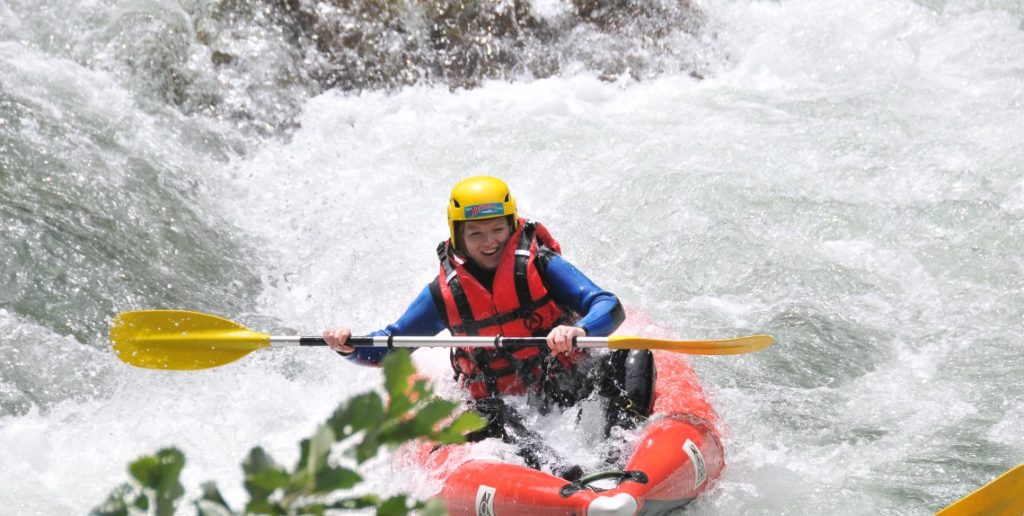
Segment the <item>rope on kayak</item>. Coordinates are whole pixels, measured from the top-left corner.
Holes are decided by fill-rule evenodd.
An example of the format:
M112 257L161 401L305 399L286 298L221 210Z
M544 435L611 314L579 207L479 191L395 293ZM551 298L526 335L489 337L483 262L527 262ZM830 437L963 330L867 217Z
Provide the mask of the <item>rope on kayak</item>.
M595 492L602 492L609 489L588 485L594 482L612 478L617 479L616 485L620 484L625 481L630 481L645 484L649 483L649 478L643 471L637 470L632 471L610 470L590 474L584 476L574 483L568 484L561 488L560 494L564 499L583 489L589 489Z

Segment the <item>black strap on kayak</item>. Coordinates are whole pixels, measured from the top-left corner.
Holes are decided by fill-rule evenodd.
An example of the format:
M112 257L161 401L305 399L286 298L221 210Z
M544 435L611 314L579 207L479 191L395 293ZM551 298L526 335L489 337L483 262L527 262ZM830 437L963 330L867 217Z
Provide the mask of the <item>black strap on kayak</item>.
M630 481L645 484L649 483L649 478L645 472L639 470L627 471L614 470L594 473L584 476L575 482L563 486L560 491L560 494L564 499L584 489L589 489L595 492L601 492L609 490L589 485L592 483L601 480L610 479L617 479L616 486L626 481Z

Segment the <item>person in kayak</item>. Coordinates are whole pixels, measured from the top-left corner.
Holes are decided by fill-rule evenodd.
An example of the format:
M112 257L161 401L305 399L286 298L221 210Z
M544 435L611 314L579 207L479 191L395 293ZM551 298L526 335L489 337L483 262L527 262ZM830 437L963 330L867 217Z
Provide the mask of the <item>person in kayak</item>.
M519 218L509 187L497 177L481 176L464 179L453 187L448 206L449 238L438 245L439 275L417 297L398 320L370 336L433 336L446 328L454 336L472 335L518 337L545 336L548 345L515 349L454 348L450 359L455 374L474 401L473 407L488 419L489 424L472 438L500 437L519 446L520 454L531 468L541 469L535 436L523 426L514 411L502 402L501 396L525 394L543 414L554 404L566 408L597 391L608 400L605 434L615 426L631 428L649 412L653 399L654 369L652 354L646 350L620 350L597 357L573 346L574 337L610 335L626 318L617 296L602 289L560 255L561 247L542 224ZM356 348L346 343L353 332L346 326L325 329L323 336L330 348L360 364L378 365L389 350L385 348Z

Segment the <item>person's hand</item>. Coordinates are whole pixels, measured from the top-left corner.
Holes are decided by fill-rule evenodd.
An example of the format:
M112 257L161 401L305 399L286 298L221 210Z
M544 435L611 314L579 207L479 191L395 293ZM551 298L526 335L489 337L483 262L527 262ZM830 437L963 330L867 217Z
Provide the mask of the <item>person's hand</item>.
M566 326L564 325L553 328L546 338L548 346L554 354L566 353L572 350L574 337L582 337L587 334L582 328L573 326Z
M355 351L355 347L348 345L347 342L352 335L351 331L348 327L340 326L339 327L329 328L323 332L323 337L330 349L339 352L348 354Z

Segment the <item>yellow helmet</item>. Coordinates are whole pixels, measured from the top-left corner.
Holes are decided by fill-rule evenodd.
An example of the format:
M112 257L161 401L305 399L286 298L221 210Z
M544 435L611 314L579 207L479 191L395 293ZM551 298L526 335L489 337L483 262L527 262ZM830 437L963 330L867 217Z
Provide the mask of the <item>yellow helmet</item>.
M489 176L477 176L464 179L456 184L452 189L447 212L451 243L456 246L456 222L491 219L499 217L512 216L514 231L517 225L517 215L515 201L511 195L507 184L498 178Z

